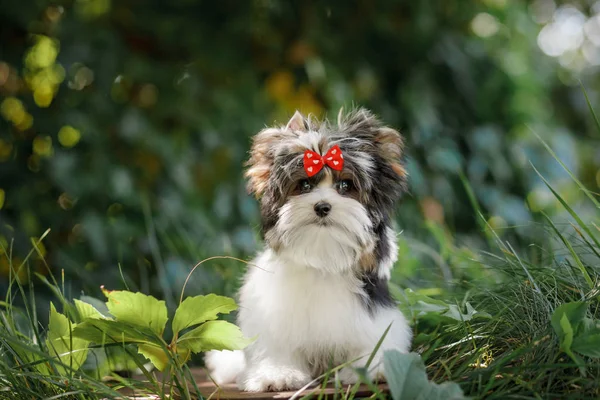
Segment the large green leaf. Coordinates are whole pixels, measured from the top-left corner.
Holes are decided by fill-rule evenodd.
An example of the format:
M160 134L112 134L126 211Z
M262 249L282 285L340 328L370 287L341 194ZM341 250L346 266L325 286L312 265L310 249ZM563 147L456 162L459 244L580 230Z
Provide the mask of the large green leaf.
M420 356L415 353L403 354L397 351L386 351L384 354L384 366L387 380L393 400L458 400L466 398L458 384L451 382L446 382L442 384L437 384L429 381L427 377L424 364Z
M240 329L235 325L225 321L209 321L194 329L180 337L177 343L178 348L188 349L195 353L212 350L241 350L254 341L254 339L249 339L244 337Z
M145 357L154 365L157 370L162 371L166 368L170 361L170 358L165 349L161 346L153 344L138 344L138 353L141 354ZM180 365L182 365L188 361L190 354L190 350L183 348L177 348L177 355Z
M148 359L159 371L163 371L169 363L169 359L168 355L162 347L157 345L151 344L139 344L138 347L138 352Z
M110 317L110 314L105 302L99 299L89 296L83 295L78 299L81 301L87 303L91 305L104 316L106 317Z
M600 331L596 332L598 333L583 335L579 336L574 339L572 344L571 349L585 356L596 358L600 358Z
M237 309L237 305L233 299L228 297L220 296L213 294L202 296L189 297L184 300L177 309L172 324L173 332L175 335L184 329L204 322L217 319L218 314L227 314Z
M82 323L78 324L73 331L74 336L99 344L118 343L126 344L131 343L153 343L158 344L160 341L156 334L148 328L132 325L124 322L101 319L88 319Z
M53 304L51 303L48 334L46 341L46 345L51 355L56 356L65 367L57 363L56 368L59 374L64 375L68 375L70 370L77 370L84 363L87 356L88 341L82 338L75 337L72 333L72 329L75 325L71 323L66 316L57 312Z
M89 319L105 319L104 315L90 304L76 299L75 298L74 303L76 308L79 315L82 320Z
M571 350L571 346L573 341L574 332L571 324L566 314L562 314L560 322L560 326L562 334L560 344L561 350L568 352Z
M166 306L164 301L160 301L153 297L140 293L135 293L127 291L113 291L103 290L108 299L107 306L111 314L119 321L142 327L147 327L157 334L162 336L166 323L168 319Z
M49 340L53 340L59 338L67 336L71 333L71 325L68 319L64 314L58 313L53 303L51 301L50 306L50 310L48 331L47 336Z
M576 331L578 326L584 319L587 312L588 305L584 302L570 302L561 305L555 309L551 318L551 323L553 328L561 340L561 343L566 334L565 327L572 331ZM563 316L567 319L568 325L563 320Z

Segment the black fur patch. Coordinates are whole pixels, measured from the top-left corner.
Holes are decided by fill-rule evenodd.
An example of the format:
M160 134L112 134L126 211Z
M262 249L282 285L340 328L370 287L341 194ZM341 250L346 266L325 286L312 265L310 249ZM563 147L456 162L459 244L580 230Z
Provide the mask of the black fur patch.
M379 307L388 308L395 307L396 304L389 290L387 280L380 278L375 270L362 276L363 288L367 297L363 297L364 303L368 311L372 313Z
M378 264L380 264L383 259L390 256L390 246L387 240L386 236L386 232L388 225L388 220L389 218L386 214L383 221L375 228L374 232L377 238L377 240L374 252Z

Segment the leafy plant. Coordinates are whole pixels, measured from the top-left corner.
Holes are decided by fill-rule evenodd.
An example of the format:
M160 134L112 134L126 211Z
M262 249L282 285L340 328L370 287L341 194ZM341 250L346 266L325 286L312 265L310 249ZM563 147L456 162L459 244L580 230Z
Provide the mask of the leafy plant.
M57 312L55 306L51 303L48 332L46 340L46 345L51 355L59 358L62 364L68 366L70 371L66 370L62 365L57 365L59 375L70 375L71 371L76 371L80 368L87 358L89 341L74 336L73 331L77 325L73 323L64 315Z
M449 304L443 301L432 298L423 294L418 293L407 287L402 293L397 287L394 291L400 303L399 307L410 321L416 321L417 319L430 318L454 321L468 321L479 318L491 318L491 315L486 312L477 311L469 302L465 302L464 306L464 310L456 304Z
M560 349L568 355L578 364L583 371L585 371L585 364L579 355L600 359L600 320L593 319L586 316L588 309L588 302L570 302L560 305L554 312L551 319L552 326L560 341Z
M105 317L87 303L79 302L80 306L86 304L85 311L87 318L73 329L73 336L99 345L114 344L132 344L136 346L139 353L145 357L160 371L164 371L169 364L180 366L188 361L191 354L210 350L240 350L249 344L254 340L245 338L238 327L226 321L217 321L218 314L226 314L238 309L233 299L212 294L190 297L181 303L175 313L172 324L173 338L169 343L163 338L168 318L165 302L144 294L127 291L107 290L103 288L103 292L107 298L106 306L113 318Z

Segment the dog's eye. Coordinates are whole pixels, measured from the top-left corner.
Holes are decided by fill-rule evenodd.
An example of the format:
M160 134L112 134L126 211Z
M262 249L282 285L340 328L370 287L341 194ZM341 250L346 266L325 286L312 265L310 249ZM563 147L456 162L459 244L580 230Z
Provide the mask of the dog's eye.
M304 179L304 180L299 181L298 185L298 189L299 189L301 193L306 193L310 192L311 188L312 188L310 183L308 180Z
M338 192L341 194L343 194L351 190L352 186L352 181L350 180L343 180L338 182Z

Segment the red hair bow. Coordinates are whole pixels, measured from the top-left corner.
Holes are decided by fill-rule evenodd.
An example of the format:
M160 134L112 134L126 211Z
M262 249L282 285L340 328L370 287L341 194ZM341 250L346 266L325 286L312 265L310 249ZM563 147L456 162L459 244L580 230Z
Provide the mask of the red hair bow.
M343 169L344 159L341 150L338 145L335 145L330 148L324 156L310 150L305 150L304 155L304 168L308 176L311 177L316 174L326 165L335 170L340 171Z

